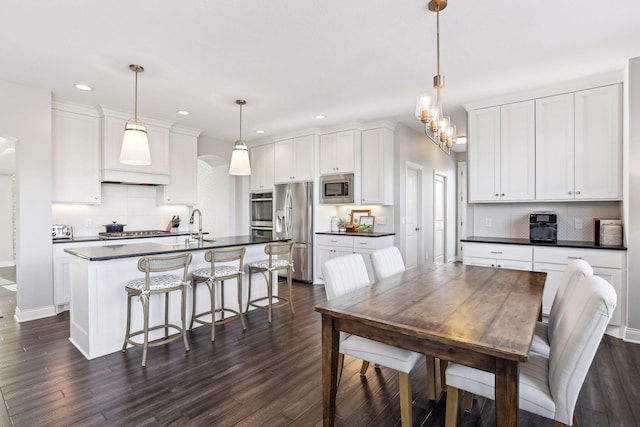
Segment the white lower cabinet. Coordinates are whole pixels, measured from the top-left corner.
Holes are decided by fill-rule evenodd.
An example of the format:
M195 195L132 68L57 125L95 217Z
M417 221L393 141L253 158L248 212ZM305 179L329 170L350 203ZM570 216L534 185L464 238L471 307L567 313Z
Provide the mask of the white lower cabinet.
M520 245L486 244L482 243L469 243L465 242L463 251L464 255L463 262L466 265L471 265L532 271L533 251L532 246Z
M625 303L622 299L626 272L626 252L615 250L593 249L561 248L534 247L534 271L548 272L543 297L543 314L548 315L565 268L572 259L583 259L593 267L595 275L599 276L611 283L618 297L616 308L609 323L610 326L623 326L623 312Z
M379 237L340 235L316 235L316 269L318 278L323 280L322 271L322 265L328 260L340 256L347 255L353 253L358 253L362 255L365 263L370 280L374 282L375 278L370 257L375 250L388 247L393 246L393 236L383 236Z

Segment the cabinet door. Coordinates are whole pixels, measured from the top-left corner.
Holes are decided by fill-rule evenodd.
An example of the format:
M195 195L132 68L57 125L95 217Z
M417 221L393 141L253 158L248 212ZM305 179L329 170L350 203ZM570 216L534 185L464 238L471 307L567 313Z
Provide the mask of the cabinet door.
M535 196L535 115L534 100L501 106L500 127L500 201L519 201L534 200Z
M371 255L375 250L371 250L356 248L354 248L354 253L360 254L364 261L367 270L368 276L370 281L376 281L375 273L372 266Z
M355 170L355 131L353 130L346 131L337 133L335 161L336 172L341 174L346 173L353 173Z
M100 121L99 117L52 109L52 173L53 186L52 201L62 203L80 203L95 204L101 202L101 188L99 172L100 166L99 156L100 150ZM73 167L69 167L69 162L73 162Z
M322 266L327 260L337 257L347 255L352 253L352 249L343 247L323 246L316 246L317 252L317 259L316 266L318 270L317 277L323 279Z
M610 199L617 200L621 199L622 180L622 145L621 106L620 85L613 85L582 91L575 93L575 199Z
M393 203L393 134L390 130L383 128L367 130L362 132L361 153L361 196L360 203L365 204L380 204L389 205Z
M319 148L320 162L319 160L320 168L320 173L321 175L338 173L336 171L336 149L338 134L336 133L331 133L329 134L321 135L320 140Z
M294 147L293 180L298 181L304 181L313 180L314 176L314 136L312 135L302 137L293 139Z
M536 200L568 200L574 198L574 121L573 94L565 94L536 100Z
M170 133L170 184L158 187L159 194L161 194L159 204L190 205L195 205L197 200L197 137L193 136L176 133Z
M294 174L293 170L294 156L293 139L285 140L276 142L274 148L274 168L275 166L274 177L275 183L289 182L289 181L293 180Z
M468 137L469 189L469 202L492 201L500 201L500 106L470 111L468 115L469 126Z
M263 162L262 168L263 174L262 182L263 180L263 190L272 190L274 185L274 144L268 144L268 145L263 146L262 158Z
M543 294L542 311L543 315L548 316L549 314L563 274L566 268L566 264L537 263L534 263L533 271L542 272L547 273Z
M251 178L251 191L261 191L273 189L274 175L274 148L273 144L266 145L255 147L251 149L250 159L252 171Z

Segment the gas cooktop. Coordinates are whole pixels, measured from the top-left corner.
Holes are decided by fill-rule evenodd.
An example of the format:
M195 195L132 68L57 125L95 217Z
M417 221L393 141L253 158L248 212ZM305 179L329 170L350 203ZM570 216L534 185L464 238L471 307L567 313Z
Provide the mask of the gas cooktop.
M170 231L158 230L139 230L135 231L111 232L102 232L98 233L98 236L103 239L127 238L144 237L159 237L171 235Z

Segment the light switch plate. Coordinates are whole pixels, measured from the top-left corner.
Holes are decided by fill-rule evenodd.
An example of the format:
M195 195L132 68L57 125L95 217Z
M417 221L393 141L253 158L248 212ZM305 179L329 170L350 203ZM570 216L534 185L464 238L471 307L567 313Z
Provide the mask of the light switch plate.
M386 217L382 216L379 217L375 219L377 219L377 223L381 225L386 225Z
M575 229L580 230L584 229L583 228L583 222L582 218L576 218L575 221Z

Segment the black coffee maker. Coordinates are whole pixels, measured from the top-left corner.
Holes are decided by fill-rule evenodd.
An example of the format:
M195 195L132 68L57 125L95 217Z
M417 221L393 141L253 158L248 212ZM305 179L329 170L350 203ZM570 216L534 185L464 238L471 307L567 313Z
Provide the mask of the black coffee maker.
M541 211L530 213L530 242L538 242L557 243L557 216L555 212Z

